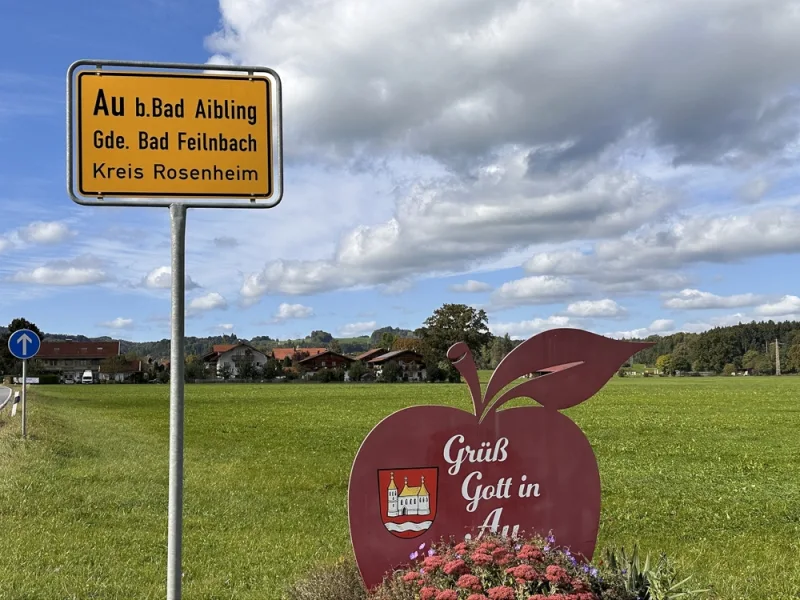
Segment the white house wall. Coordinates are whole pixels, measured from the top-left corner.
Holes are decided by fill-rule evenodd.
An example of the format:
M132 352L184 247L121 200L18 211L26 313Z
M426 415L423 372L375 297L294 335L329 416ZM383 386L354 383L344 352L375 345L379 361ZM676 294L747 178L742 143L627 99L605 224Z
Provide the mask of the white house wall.
M267 356L259 351L242 347L238 347L221 354L217 361L217 374L220 375L225 365L229 366L232 376L235 377L239 374L236 366L236 361L244 359L248 350L250 351L254 366L263 367L267 361Z

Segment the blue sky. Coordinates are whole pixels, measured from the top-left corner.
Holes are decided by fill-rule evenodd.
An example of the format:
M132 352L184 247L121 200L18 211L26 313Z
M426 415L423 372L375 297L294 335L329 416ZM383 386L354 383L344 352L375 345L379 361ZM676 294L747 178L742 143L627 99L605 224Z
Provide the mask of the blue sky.
M187 224L188 336L235 332L239 336L301 337L318 328L345 337L389 325L413 329L445 301L486 308L492 331L524 338L551 327L579 327L618 337L705 329L755 319L800 319L797 279L800 215L796 169L800 123L798 15L786 3L739 0L700 9L689 2L650 7L634 2L558 3L385 1L291 2L279 0L200 2L161 0L88 2L15 3L5 9L7 27L0 48L12 59L0 72L0 200L0 324L24 316L46 331L147 341L169 337L169 220L166 208L81 207L70 200L65 187L65 74L70 63L81 58L259 65L275 68L283 79L286 171L284 202L272 210L190 210Z

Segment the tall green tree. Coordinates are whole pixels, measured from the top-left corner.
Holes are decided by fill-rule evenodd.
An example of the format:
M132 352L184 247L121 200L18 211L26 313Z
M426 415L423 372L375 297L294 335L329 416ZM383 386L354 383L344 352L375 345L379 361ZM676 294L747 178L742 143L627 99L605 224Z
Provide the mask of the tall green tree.
M21 373L21 361L14 357L11 353L8 347L8 341L11 334L22 329L28 329L36 333L42 341L45 337L43 333L34 323L22 318L14 318L7 327L8 331L0 339L0 368L4 373L17 375Z
M443 304L440 308L436 309L432 315L426 319L423 325L416 333L422 342L423 354L427 368L437 365L441 368L447 365L447 379L451 381L457 381L461 378L458 373L447 360L446 354L448 349L455 343L461 341L465 342L472 352L474 357L479 358L482 347L490 342L492 338L488 328L488 317L483 309L478 309L462 304Z

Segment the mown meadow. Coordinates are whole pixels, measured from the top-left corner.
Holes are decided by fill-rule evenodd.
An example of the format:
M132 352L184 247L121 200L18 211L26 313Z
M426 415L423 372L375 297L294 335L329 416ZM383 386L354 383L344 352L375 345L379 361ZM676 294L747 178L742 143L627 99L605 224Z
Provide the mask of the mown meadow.
M712 586L718 597L733 600L800 598L800 377L676 379L615 378L591 400L565 412L582 427L596 451L604 490L599 546L640 544L645 551L666 553L700 586ZM297 578L350 552L346 506L347 484L352 460L363 438L379 420L398 409L419 403L471 407L466 384L222 384L186 386L184 553L184 599L279 599L286 586ZM0 417L0 598L38 600L163 598L165 588L169 394L167 385L42 386L31 393L28 441L19 438L19 416L11 420L7 408Z

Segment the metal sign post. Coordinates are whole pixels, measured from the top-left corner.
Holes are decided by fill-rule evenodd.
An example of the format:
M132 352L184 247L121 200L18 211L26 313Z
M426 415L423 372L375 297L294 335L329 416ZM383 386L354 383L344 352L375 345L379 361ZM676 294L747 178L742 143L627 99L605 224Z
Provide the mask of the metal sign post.
M39 351L41 346L41 341L38 335L34 331L27 329L21 329L14 332L9 336L8 345L11 354L22 361L22 381L21 385L22 415L22 422L21 431L23 439L27 437L27 407L26 398L27 376L27 360L34 357Z
M171 234L171 301L169 483L167 550L167 600L181 600L184 414L185 237L187 208L274 208L283 197L283 166L281 82L277 73L270 68L187 64L83 60L70 65L67 75L67 186L70 197L78 204L96 206L128 206L169 207Z

